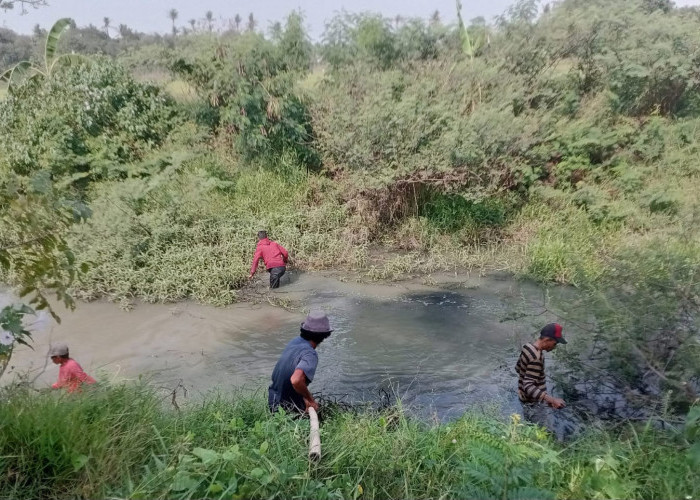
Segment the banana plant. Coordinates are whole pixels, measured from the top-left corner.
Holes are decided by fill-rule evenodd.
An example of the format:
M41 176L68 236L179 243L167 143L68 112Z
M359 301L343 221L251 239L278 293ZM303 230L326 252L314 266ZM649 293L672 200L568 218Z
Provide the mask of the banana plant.
M462 45L462 52L468 57L471 64L473 64L478 50L485 44L485 37L478 37L474 39L470 36L469 32L464 23L462 16L462 5L461 0L456 0L459 34ZM481 83L477 83L478 99L480 103L482 100L482 92ZM477 103L472 99L471 105L472 111L473 111Z
M52 73L58 64L72 64L84 59L80 55L68 54L56 55L59 40L61 36L73 22L68 18L62 18L55 23L49 32L47 36L42 64L36 64L29 61L21 61L0 75L0 81L6 81L10 89L14 81L22 76L37 77L49 77Z

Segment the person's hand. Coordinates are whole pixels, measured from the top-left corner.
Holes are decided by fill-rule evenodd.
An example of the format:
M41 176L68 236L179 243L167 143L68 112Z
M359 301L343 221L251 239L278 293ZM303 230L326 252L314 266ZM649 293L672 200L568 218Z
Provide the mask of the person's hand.
M253 279L254 275L252 272L250 275L249 273L248 280L249 280Z
M317 412L319 411L319 407L318 403L314 400L305 400L306 409L304 410L308 413L309 412L309 408L313 408Z
M547 403L553 408L558 409L564 408L566 405L563 399L559 398L548 397L547 399Z

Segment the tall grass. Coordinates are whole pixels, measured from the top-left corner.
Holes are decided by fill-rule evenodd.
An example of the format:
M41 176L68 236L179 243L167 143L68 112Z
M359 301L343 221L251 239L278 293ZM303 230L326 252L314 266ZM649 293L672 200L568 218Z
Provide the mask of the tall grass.
M269 414L262 397L238 394L230 397L214 396L176 412L147 386L103 387L77 396L7 392L0 408L0 497L7 498L92 498L108 497L149 498L624 498L696 498L700 491L700 482L686 454L687 444L672 433L660 431L649 426L615 433L598 431L564 447L552 441L544 431L523 424L516 415L507 421L483 414L470 413L453 422L434 426L407 417L400 406L378 413L355 414L341 413L330 416L322 424L323 458L319 464L309 464L306 457L309 421Z

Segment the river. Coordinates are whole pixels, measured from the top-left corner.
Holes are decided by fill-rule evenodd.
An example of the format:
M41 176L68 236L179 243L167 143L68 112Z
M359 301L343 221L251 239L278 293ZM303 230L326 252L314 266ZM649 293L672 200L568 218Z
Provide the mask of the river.
M324 307L335 330L330 338L318 347L320 363L310 390L350 402L376 400L381 389L401 397L403 404L418 414L445 420L459 415L469 408L487 405L508 413L520 410L515 391L517 380L513 367L521 345L534 337L541 326L555 318L542 314L545 292L536 285L499 274L486 277L440 276L435 283L359 284L321 274L292 274L281 289L269 293L261 287L250 296L258 297L257 303L243 302L222 309L189 302L170 304L137 304L128 311L108 302L79 303L74 313L58 309L63 322L59 325L44 314L34 322L34 351L20 345L15 352L4 383L20 374L28 374L39 388L55 381L58 369L45 358L50 342L65 342L86 371L101 380L134 380L142 377L167 391L180 383L187 389L187 400L195 400L213 389L224 392L236 387L265 390L275 362L287 342L298 334L300 324L309 308ZM286 309L270 303L282 302L293 307Z

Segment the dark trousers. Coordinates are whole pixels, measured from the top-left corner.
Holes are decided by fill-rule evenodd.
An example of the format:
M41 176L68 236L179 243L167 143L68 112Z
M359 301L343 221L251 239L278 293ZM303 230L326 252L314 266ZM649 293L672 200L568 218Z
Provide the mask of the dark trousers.
M270 288L272 289L279 288L280 282L281 277L285 274L286 270L286 266L282 266L278 267L275 267L267 270L270 274Z
M526 403L522 403L524 419L528 422L538 425L547 429L551 429L551 425L549 415L550 411L547 405L541 402Z

